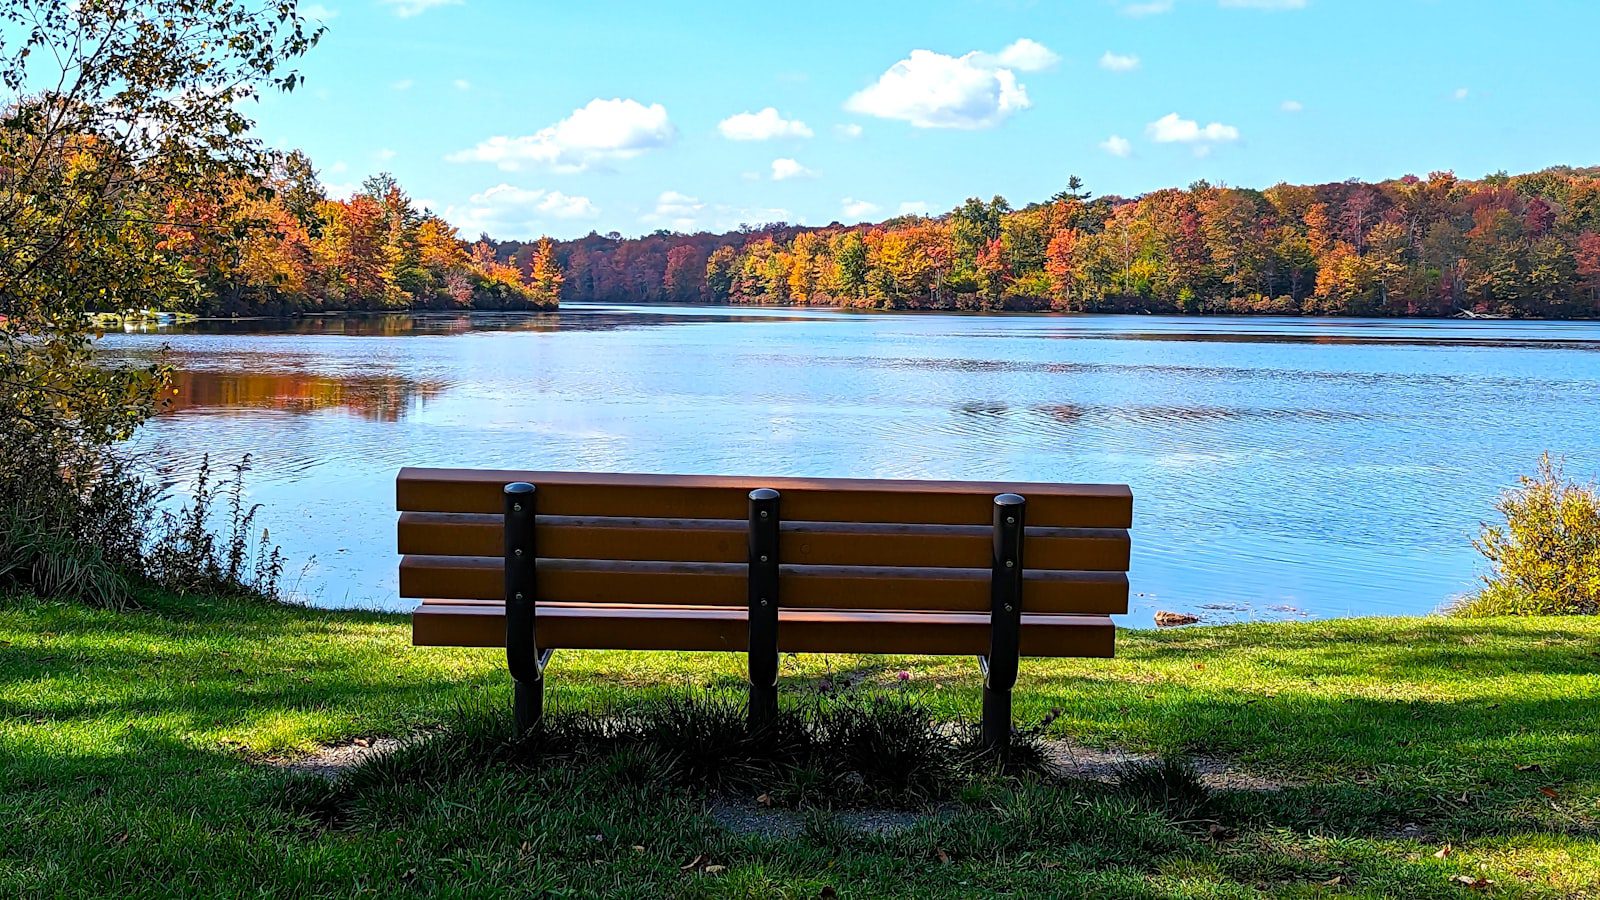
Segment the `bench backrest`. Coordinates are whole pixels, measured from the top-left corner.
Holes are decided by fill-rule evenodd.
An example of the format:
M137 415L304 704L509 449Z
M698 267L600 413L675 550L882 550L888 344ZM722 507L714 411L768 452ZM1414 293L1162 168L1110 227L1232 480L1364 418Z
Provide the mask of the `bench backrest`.
M1022 607L1031 614L1125 614L1132 492L1123 485L1052 484L611 474L405 468L397 478L401 597L421 599L502 601L504 487L513 481L537 485L538 602L743 606L747 603L749 491L769 487L781 493L781 598L783 607L988 612L990 607L994 497L1011 491L1027 499Z

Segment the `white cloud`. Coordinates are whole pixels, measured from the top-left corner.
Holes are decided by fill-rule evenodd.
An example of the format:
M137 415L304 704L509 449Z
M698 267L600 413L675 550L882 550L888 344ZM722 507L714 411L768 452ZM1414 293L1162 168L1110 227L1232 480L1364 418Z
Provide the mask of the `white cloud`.
M864 130L861 125L853 123L836 125L834 129L836 134L843 138L850 139L855 139L861 137Z
M778 158L771 163L771 178L775 181L809 178L815 178L817 173L791 158Z
M1459 101L1465 101L1470 95L1470 90L1465 87L1459 87L1452 94L1453 99Z
M843 215L849 219L863 220L879 211L880 207L876 204L863 200L846 197L841 202Z
M419 15L433 8L452 5L459 5L465 0L379 0L380 4L389 8L400 18L409 18Z
M668 228L675 231L688 232L699 230L699 218L706 205L698 198L675 191L670 190L660 193L653 209L640 217L642 222Z
M1054 63L1059 58L1041 44L1023 38L996 55L973 51L958 58L919 48L884 72L875 83L848 98L846 109L878 117L905 121L920 128L980 129L995 126L1010 115L1031 105L1025 87L1017 80L1015 71L1037 71Z
M348 166L343 160L334 162L325 170L330 174L340 174L344 173L348 170Z
M1127 72L1138 68L1140 64L1139 56L1117 54L1107 50L1099 60L1099 66L1104 69L1115 72Z
M780 138L809 138L813 136L812 130L802 121L784 119L775 107L767 107L756 113L745 112L731 116L719 123L718 130L727 139L739 141L759 141Z
M1014 42L992 57L986 54L977 54L978 58L996 67L1007 68L1027 72L1041 71L1049 68L1060 62L1060 57L1041 43L1026 38L1022 38Z
M461 207L447 207L444 216L466 234L475 235L486 232L497 237L528 237L544 233L546 223L552 220L579 220L597 218L600 211L588 197L541 189L528 189L502 183L471 196L468 205Z
M1281 111L1289 113L1297 113L1303 111L1304 107L1302 103L1297 100L1290 99L1283 101L1280 105Z
M391 84L391 89L398 91L405 91L411 89L414 85L414 80L408 78L396 81Z
M898 211L898 215L925 215L929 212L930 206L926 201L905 201L899 204Z
M1129 140L1114 134L1098 145L1111 155L1121 158L1129 157L1132 153L1132 145Z
M1142 17L1163 14L1171 11L1174 6L1174 0L1145 0L1145 2L1136 2L1124 4L1120 9L1123 14L1134 17Z
M398 155L397 151L390 148L382 148L374 153L374 157L380 162L386 162L392 160Z
M1194 120L1183 119L1176 113L1171 113L1147 125L1147 134L1157 143L1205 143L1228 142L1237 140L1241 134L1236 127L1215 122L1202 126Z
M471 89L472 85L470 80L458 78L453 81L452 83L455 88L460 91L467 91Z
M1226 8L1243 8L1265 10L1282 10L1301 9L1307 6L1308 0L1220 0L1220 6Z
M661 104L644 105L632 99L603 100L596 98L564 119L529 136L494 136L469 149L456 152L446 158L453 162L490 162L507 171L516 171L529 166L546 167L559 172L580 172L613 160L629 159L672 142L676 132Z
M339 11L318 3L313 3L298 7L298 12L305 17L316 21L325 22L332 20L339 15Z

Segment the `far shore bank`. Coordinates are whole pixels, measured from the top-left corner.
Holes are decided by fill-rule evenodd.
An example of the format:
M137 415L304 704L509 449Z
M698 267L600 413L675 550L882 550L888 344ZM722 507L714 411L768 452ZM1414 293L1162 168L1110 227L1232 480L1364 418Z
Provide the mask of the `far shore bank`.
M1579 325L1600 323L1600 317L1522 318L1495 316L1446 316L1424 315L1388 316L1305 314L1274 312L1210 311L1193 313L1137 311L1071 311L1024 309L985 310L948 308L876 309L839 305L751 304L717 303L645 303L625 301L585 301L568 303L554 309L524 310L458 309L337 310L305 311L275 315L199 315L181 312L178 322L141 321L138 325L165 328L201 323L258 322L381 318L395 316L435 317L482 316L529 318L557 315L564 310L583 311L618 307L633 310L661 310L784 311L798 314L815 313L874 316L897 316L940 315L970 317L1080 318L1147 318L1203 321L1214 320L1320 322L1459 323L1485 327L1534 324Z

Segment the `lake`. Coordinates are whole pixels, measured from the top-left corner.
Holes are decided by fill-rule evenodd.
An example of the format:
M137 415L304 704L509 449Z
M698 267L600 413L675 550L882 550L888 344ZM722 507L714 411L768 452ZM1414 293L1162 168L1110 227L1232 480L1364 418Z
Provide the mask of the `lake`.
M441 314L204 323L104 340L112 356L143 358L165 344L181 374L171 408L136 435L133 448L170 484L182 485L206 453L219 465L252 455L249 493L292 562L286 581L317 606L409 608L396 597L393 477L405 465L681 473L1126 482L1135 492L1132 625L1148 625L1156 609L1198 612L1210 621L1428 613L1471 587L1481 567L1470 541L1501 488L1533 469L1542 450L1566 456L1568 473L1587 478L1600 471L1600 325L1575 323L850 313L822 310L593 305L536 315Z

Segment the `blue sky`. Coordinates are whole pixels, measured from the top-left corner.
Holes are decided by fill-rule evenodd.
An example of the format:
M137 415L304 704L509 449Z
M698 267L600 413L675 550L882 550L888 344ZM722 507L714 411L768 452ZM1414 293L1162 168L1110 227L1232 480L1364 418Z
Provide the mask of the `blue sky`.
M1004 195L1017 205L1049 196L1074 172L1096 193L1134 194L1202 179L1243 186L1381 178L1448 168L1465 177L1558 164L1600 164L1600 97L1594 68L1600 4L1594 0L861 0L854 2L514 2L506 0L329 0L301 8L325 21L329 33L301 66L308 83L294 94L266 97L256 110L260 135L272 145L305 149L336 194L380 170L392 171L414 196L475 237L481 229L503 238L726 228L777 219L813 225L880 219L904 211L944 211L968 196Z

